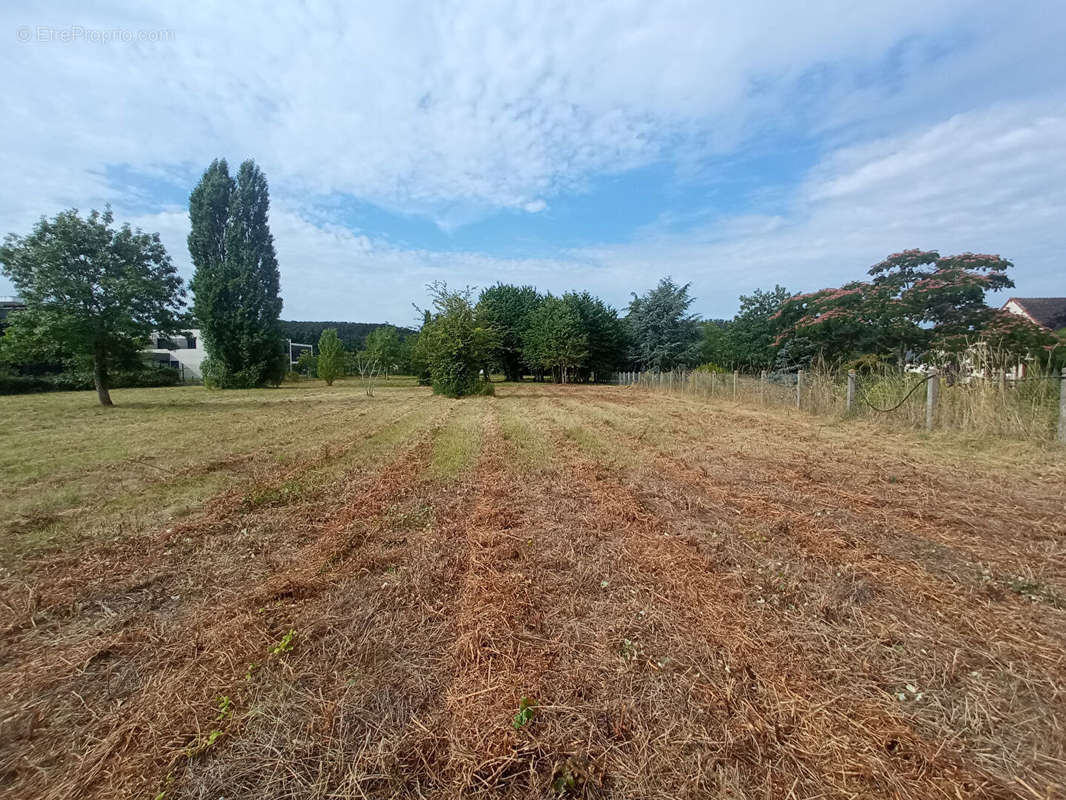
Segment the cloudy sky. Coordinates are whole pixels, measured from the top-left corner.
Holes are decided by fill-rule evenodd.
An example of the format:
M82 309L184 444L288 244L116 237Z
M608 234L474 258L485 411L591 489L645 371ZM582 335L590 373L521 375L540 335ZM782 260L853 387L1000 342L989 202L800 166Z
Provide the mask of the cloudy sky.
M188 194L211 158L255 159L266 172L272 191L271 224L280 258L285 318L409 322L429 280L484 286L499 280L533 284L546 291L587 288L619 306L666 274L690 283L703 316L732 316L739 294L780 283L799 292L842 283L891 252L908 247L1000 253L1015 262L1016 295L1066 294L1066 6L1061 0L1004 2L955 0L676 2L396 2L227 3L6 3L0 11L5 112L0 134L0 231L27 232L40 215L112 204L119 217L161 235L184 275L192 274L185 243Z

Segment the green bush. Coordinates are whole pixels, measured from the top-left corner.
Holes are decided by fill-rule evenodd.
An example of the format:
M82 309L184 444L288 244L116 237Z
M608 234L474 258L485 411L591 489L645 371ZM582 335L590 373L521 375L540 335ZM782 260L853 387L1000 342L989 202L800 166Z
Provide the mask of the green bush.
M56 388L46 376L27 376L13 375L0 373L0 395L11 395L51 391Z
M450 397L459 397L482 393L481 369L488 359L494 339L491 331L478 324L471 300L471 290L449 291L442 282L430 286L436 311L422 327L417 346L424 353L432 381L433 392Z
M206 357L202 362L201 369L204 385L213 389L244 389L255 388L262 385L265 381L264 374L268 371L264 364L257 364L238 371L229 371L221 360L210 357Z
M91 390L95 388L92 372L85 370L73 370L64 373L33 376L14 375L9 373L0 373L0 395L7 395L54 391L74 391ZM111 374L110 388L147 388L179 385L180 376L177 370L164 366L147 365L138 369L121 370Z

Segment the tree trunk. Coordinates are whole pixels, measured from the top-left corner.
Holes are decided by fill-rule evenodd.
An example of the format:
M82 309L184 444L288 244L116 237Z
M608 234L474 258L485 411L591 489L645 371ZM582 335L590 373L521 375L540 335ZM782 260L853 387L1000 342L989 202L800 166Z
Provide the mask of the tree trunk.
M98 347L94 355L94 382L100 404L104 406L112 406L113 404L109 392L107 367L106 366L106 356L102 349Z

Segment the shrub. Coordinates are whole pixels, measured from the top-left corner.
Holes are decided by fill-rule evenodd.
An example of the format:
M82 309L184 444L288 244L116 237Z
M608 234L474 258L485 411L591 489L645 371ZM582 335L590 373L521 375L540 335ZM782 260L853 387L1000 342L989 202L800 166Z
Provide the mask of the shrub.
M56 388L46 377L38 376L23 376L0 373L0 394L5 395L25 394L39 392L50 391Z
M424 353L431 377L434 393L452 397L458 397L481 393L481 369L490 354L493 338L491 331L478 325L471 299L471 290L449 291L444 283L435 283L429 287L434 299L435 314L424 324L417 344Z
M95 386L92 371L81 369L57 374L28 376L0 373L0 395L7 395L54 391L73 391L92 390ZM110 382L111 388L147 388L179 385L180 379L178 371L165 366L146 365L142 367L113 372Z
M228 369L222 361L209 356L202 361L201 369L204 385L213 389L241 389L254 388L262 384L263 368L258 365L235 372Z

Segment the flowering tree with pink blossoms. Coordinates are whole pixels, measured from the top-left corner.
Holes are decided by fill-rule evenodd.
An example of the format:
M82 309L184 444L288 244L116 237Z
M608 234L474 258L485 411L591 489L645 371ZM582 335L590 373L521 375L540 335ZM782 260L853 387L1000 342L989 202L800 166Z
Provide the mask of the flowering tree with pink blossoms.
M1053 337L1026 319L989 307L985 299L986 292L1015 286L1006 272L1013 264L997 255L967 253L945 257L934 251L908 250L891 255L868 270L871 280L848 283L843 286L794 296L785 302L775 316L778 326L777 345L837 363L859 356L873 354L903 365L909 354L934 351L948 356L966 349L975 340L982 337L1006 358L1013 358L1052 343Z

